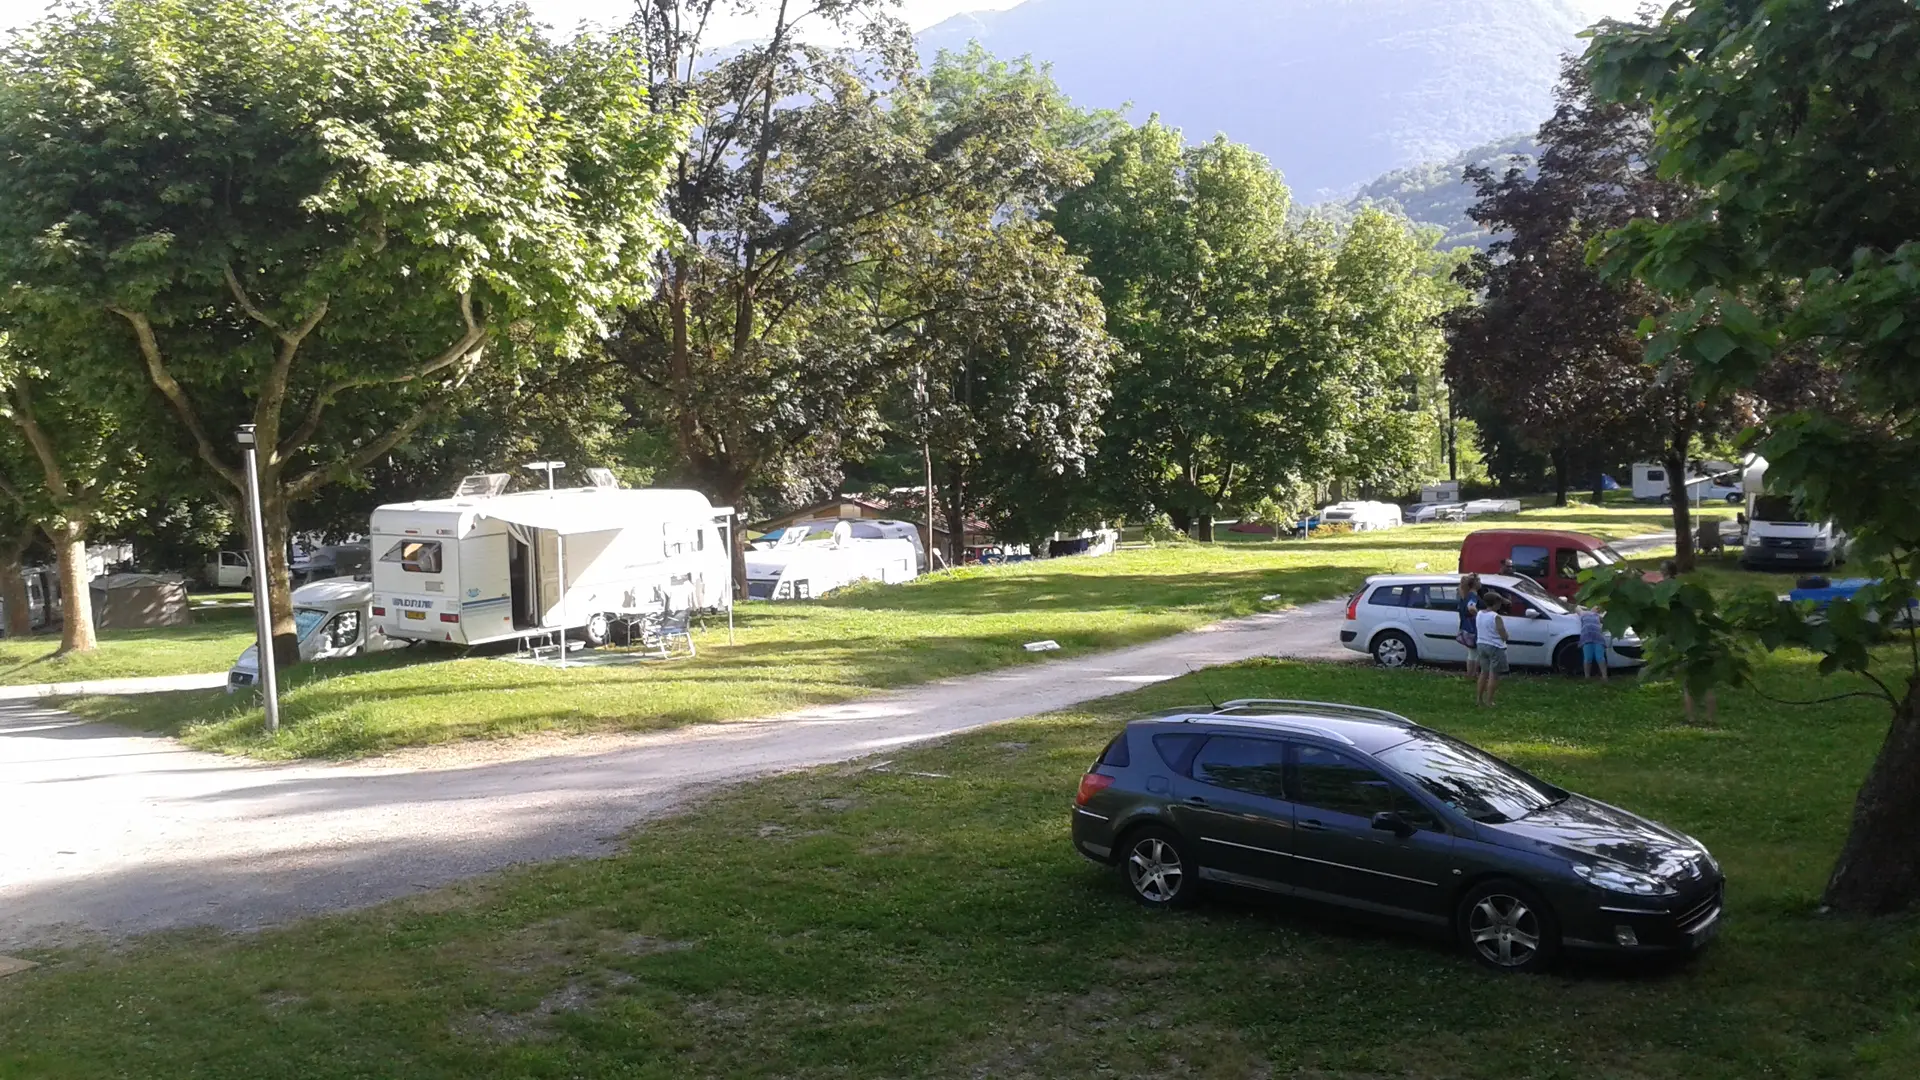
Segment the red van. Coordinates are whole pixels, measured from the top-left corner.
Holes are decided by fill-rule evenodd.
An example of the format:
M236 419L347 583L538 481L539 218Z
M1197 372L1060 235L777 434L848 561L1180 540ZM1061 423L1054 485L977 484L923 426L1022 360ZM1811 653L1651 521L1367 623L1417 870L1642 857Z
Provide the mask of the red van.
M1463 540L1459 569L1463 573L1497 574L1502 572L1503 561L1511 559L1514 573L1530 577L1556 597L1571 598L1579 589L1578 575L1585 570L1622 563L1626 561L1604 541L1588 534L1550 530L1497 529L1473 532Z

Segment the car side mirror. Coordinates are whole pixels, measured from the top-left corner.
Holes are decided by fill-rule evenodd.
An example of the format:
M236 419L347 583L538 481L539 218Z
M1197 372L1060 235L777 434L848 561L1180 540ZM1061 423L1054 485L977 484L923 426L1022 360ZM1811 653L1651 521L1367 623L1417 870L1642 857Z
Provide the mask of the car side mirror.
M1371 820L1372 829L1392 832L1398 836L1403 837L1410 836L1415 831L1412 825L1398 812L1388 811L1374 814Z
M1530 619L1537 619L1545 617L1543 612L1537 609L1533 609L1528 612L1527 617Z

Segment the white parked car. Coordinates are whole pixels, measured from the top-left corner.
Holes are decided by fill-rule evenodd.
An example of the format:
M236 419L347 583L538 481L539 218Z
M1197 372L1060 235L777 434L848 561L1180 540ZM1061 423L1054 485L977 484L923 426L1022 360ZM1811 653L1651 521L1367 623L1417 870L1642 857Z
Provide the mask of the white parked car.
M1347 648L1372 655L1382 667L1401 668L1417 662L1465 663L1467 650L1456 640L1459 629L1458 601L1459 573L1372 576L1349 601L1339 639ZM1510 605L1505 617L1510 639L1508 659L1513 666L1551 668L1576 676L1582 671L1578 616L1564 603L1523 578L1500 575L1481 575L1482 589L1491 588L1503 595ZM1607 653L1610 668L1634 668L1645 662L1642 641L1631 631L1612 640Z

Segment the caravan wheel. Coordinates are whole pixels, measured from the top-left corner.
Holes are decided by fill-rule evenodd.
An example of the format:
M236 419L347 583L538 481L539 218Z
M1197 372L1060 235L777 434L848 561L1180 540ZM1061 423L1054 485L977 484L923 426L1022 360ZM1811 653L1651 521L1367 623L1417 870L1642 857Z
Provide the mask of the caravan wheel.
M588 647L598 648L607 644L611 638L611 621L605 613L597 613L590 617L584 628L584 638Z

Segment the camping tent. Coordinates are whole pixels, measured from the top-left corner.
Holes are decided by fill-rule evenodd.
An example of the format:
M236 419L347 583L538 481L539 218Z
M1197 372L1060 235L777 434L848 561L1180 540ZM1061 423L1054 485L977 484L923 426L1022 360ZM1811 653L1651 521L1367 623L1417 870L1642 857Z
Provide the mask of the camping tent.
M100 629L120 629L186 625L190 623L190 610L185 580L177 575L123 573L96 578L89 584L96 627Z

